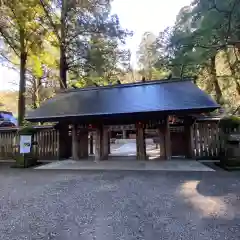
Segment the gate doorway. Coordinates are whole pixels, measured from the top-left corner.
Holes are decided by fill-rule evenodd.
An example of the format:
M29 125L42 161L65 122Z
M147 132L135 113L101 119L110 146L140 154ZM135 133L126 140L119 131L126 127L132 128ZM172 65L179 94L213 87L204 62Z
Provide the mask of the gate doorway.
M187 154L186 149L187 151L187 147L186 145L187 143L185 135L185 130L184 126L180 125L181 126L172 126L170 129L171 142L172 152L172 157L183 158L185 158Z

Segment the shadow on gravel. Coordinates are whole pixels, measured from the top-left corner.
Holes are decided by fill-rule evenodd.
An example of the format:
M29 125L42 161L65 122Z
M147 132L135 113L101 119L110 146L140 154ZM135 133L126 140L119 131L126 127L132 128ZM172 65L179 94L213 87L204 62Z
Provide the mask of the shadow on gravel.
M198 193L204 196L208 196L217 197L223 196L227 194L234 194L240 188L239 183L237 183L233 182L228 185L219 185L219 183L218 179L213 179L211 182L211 184L207 184L209 183L209 180L205 179L203 179L197 184L196 189Z

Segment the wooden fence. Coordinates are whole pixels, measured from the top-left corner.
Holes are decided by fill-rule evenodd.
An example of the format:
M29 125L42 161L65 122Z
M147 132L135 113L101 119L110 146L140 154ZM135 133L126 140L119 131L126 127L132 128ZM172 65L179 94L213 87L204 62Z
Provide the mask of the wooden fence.
M59 132L53 128L51 127L39 127L33 137L33 141L37 142L37 144L34 148L34 152L35 156L39 159L46 160L51 160L58 159L59 154ZM14 158L19 151L19 137L17 134L17 128L1 128L0 131L0 159L10 159Z
M194 158L199 159L218 159L220 154L222 154L222 150L225 149L224 145L224 141L219 128L217 121L199 121L193 126L192 137L193 154ZM36 156L40 159L45 160L43 159L50 160L58 159L59 153L59 131L51 127L39 127L34 135L34 139L38 144L34 148L34 152ZM17 154L18 150L17 144L19 141L16 128L0 128L0 159L8 159L12 158Z
M198 121L193 127L193 133L192 140L193 152L194 158L199 159L219 159L219 157L226 154L226 140L225 138L226 134L234 133L238 133L240 132L240 128L231 128L225 129L225 135L219 127L219 122L217 121Z
M224 143L220 128L218 126L218 122L217 122L211 121L213 122L198 122L194 124L193 129L192 141L193 151L194 158L199 159L218 159L221 152L224 148Z

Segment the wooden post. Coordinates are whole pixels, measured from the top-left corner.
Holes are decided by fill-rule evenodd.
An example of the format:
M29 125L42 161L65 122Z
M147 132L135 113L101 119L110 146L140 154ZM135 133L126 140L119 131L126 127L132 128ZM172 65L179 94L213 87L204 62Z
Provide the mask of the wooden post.
M188 124L186 123L184 127L185 127L184 131L186 143L186 157L192 159L194 155L194 147L193 126L192 124Z
M60 125L58 129L59 129L59 145L58 156L59 160L64 159L68 159L72 154L71 147L72 149L71 143L72 143L70 135L69 137L69 132L68 125Z
M103 160L107 160L108 159L109 151L109 135L108 128L104 127L103 126L102 146L103 150L102 151L103 156L102 157Z
M139 134L138 129L136 124L136 157L138 161L139 155L139 151L140 153L139 146L140 146L139 139Z
M98 161L102 160L102 143L103 129L101 125L100 128L99 126L96 130L95 143L95 161Z
M109 129L108 136L108 154L111 154L111 132Z
M78 157L81 159L87 159L88 157L88 130L86 129L81 129L79 135L79 140Z
M90 148L89 152L91 156L92 155L94 154L93 149L93 132L91 132L90 135L90 144L89 142L90 146L89 148Z
M159 140L160 152L160 159L162 160L166 160L165 144L164 129L164 125L160 125L157 130Z
M171 138L170 131L169 120L168 115L165 119L165 132L164 136L165 142L165 155L167 160L170 160L172 156L171 145Z
M73 160L78 160L78 145L77 130L77 126L75 123L72 127L72 156Z
M139 124L137 124L136 127L136 142L137 156L137 160L147 160L146 148L145 137L145 130L143 125Z
M123 136L123 139L126 139L127 137L127 130L123 130L122 132Z
M103 125L101 126L99 126L96 131L96 135L95 150L95 161L106 160L108 159L108 151L109 153L108 140L109 136L108 134L108 130L106 127L105 129Z

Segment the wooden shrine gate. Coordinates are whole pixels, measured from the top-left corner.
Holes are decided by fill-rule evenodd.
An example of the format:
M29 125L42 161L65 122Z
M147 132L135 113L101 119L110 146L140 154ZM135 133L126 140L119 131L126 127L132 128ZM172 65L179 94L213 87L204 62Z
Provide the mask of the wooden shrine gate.
M192 130L192 135L191 139L192 143L192 159L219 159L220 155L225 148L224 144L224 140L222 135L221 130L218 125L218 121L208 120L210 121L198 121L193 125ZM59 159L60 151L60 138L59 131L52 126L45 127L47 126L37 127L37 131L34 136L34 140L38 142L38 145L35 151L36 156L40 159L45 159L50 160ZM17 149L16 144L18 142L17 135L17 128L0 128L0 159L7 159L15 157L17 153ZM183 156L187 151L187 145L185 139L185 134L183 134L184 129L183 126L170 126L170 132L172 152L172 156ZM127 128L134 131L133 126ZM150 133L154 133L155 129L152 129ZM151 138L155 138L152 135ZM70 133L71 136L71 130Z

